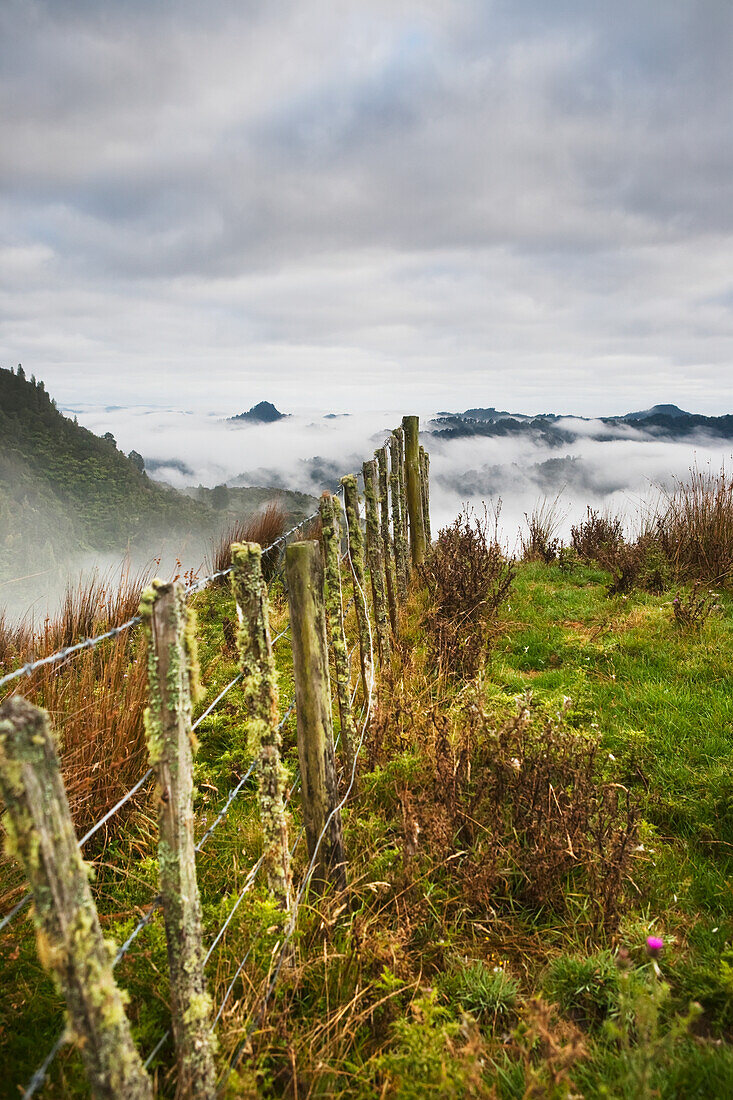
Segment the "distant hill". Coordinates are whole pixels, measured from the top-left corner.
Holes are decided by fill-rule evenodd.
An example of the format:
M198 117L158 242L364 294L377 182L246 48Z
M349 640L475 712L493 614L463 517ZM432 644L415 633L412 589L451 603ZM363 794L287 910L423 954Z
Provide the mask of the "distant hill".
M674 418L684 418L693 415L672 404L658 404L649 409L641 411L626 414L618 419L630 422L640 421L659 416Z
M247 411L227 419L231 422L266 423L272 423L285 418L286 414L281 413L270 401L261 401Z

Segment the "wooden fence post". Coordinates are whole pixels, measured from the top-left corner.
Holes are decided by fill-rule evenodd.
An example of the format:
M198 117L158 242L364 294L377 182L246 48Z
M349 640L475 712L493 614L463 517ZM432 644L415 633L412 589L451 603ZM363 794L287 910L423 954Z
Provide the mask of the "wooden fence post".
M244 682L246 712L245 729L249 753L258 756L259 807L263 836L264 861L269 889L280 906L289 909L291 889L288 831L284 797L285 775L280 756L281 739L279 721L277 677L271 643L267 591L261 569L261 547L258 543L235 544L231 548L232 569L231 584L237 608L239 623L237 646Z
M388 489L388 469L387 448L384 446L375 452L378 469L378 480L382 550L387 588L387 596L390 620L394 638L398 637L397 587L394 559L394 546L390 531L390 519Z
M421 477L419 455L419 418L415 416L405 416L402 421L405 441L405 458L407 502L409 521L410 548L413 567L419 566L425 558L425 533L422 503Z
M340 560L339 501L328 492L323 492L320 503L320 511L324 554L326 609L333 653L341 731L347 768L351 773L354 759L354 746L356 733L349 696L350 692L347 646L344 631Z
M303 807L308 853L314 862L314 882L319 890L328 882L341 889L347 885L340 810L336 811L338 796L336 780L324 600L323 569L320 548L313 540L290 543L286 550L285 567L289 601L295 686L298 750L303 789Z
M390 647L381 540L379 528L379 515L377 505L376 476L376 462L372 460L363 463L364 492L365 498L367 555L372 587L374 613L380 662L383 669L390 657Z
M55 975L66 999L70 1021L95 1098L102 1100L152 1100L152 1087L133 1042L124 1009L125 998L114 982L109 945L103 938L84 863L81 856L59 768L59 762L45 712L18 696L6 700L0 708L0 789L7 811L5 820L8 850L23 864L33 895L39 955L44 966Z
M359 501L356 475L351 474L340 478L344 491L348 546L354 589L355 614L357 622L363 697L368 699L373 672L369 636L368 611L365 582L363 538L359 510Z
M405 468L405 428L394 428L394 436L397 441L398 463L397 469L400 474L400 509L402 516L402 529L405 552L405 574L408 578L413 568L412 556L409 552L408 536L409 532L409 518L407 514L407 474Z
M430 517L429 494L429 470L430 460L428 452L420 445L419 455L420 459L421 482L423 517L426 545L426 549L430 547L432 540Z
M191 695L198 681L193 616L186 606L184 590L179 581L166 584L156 581L143 592L140 609L148 642L148 672L150 705L145 715L149 757L157 777L159 836L159 878L166 933L170 979L172 1026L178 1062L177 1096L191 1100L201 1098L212 1100L216 1097L214 1052L215 1040L211 1032L211 999L205 988L201 934L201 908L195 868L192 764Z
M407 547L402 519L400 465L399 445L396 433L392 433L390 440L390 486L393 534L395 565L398 591L400 602L406 598L408 570L407 563Z

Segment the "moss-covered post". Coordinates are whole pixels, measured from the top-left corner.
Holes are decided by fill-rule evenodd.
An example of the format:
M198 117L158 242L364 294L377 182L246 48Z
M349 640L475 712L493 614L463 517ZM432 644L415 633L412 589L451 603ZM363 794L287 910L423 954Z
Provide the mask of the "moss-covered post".
M245 732L250 754L258 757L259 803L266 871L269 889L280 906L286 909L290 906L291 885L287 820L285 810L285 776L280 757L281 738L279 722L277 677L271 642L267 593L261 566L261 548L258 543L235 544L231 546L232 562L231 584L237 608L239 627L237 641L240 664L243 673L246 711Z
M404 432L407 503L411 557L413 567L419 566L425 558L425 532L422 503L422 491L419 452L419 418L415 416L405 416L402 422Z
M389 616L393 634L396 639L398 635L397 586L394 559L394 546L390 531L390 518L388 484L388 467L387 448L384 446L375 452L378 471L378 487L380 514L380 524Z
M103 1100L152 1100L152 1087L132 1040L124 1008L126 997L116 986L112 972L110 944L103 939L85 865L81 857L46 713L17 695L5 701L0 708L0 790L5 806L6 849L23 865L34 899L33 913L41 962L52 973L66 1000L71 1030L78 1046L91 1085L92 1095Z
M404 428L400 426L394 430L394 435L397 440L398 450L398 466L400 493L400 506L405 552L406 573L409 580L412 564L410 555L408 534L409 530L409 521L407 505Z
M430 517L429 478L429 469L430 461L428 452L421 445L419 451L421 479L421 485L423 517L426 545L426 549L430 547L432 540Z
M383 668L389 660L390 652L390 644L381 537L379 527L379 515L377 503L377 479L376 460L363 462L364 493L365 497L367 557L371 580L374 612L380 662Z
M353 578L355 614L357 622L363 697L367 699L373 674L369 636L368 611L365 582L363 536L361 526L357 480L356 475L351 474L341 478L341 483L344 489L345 509L347 526L348 554Z
M396 433L393 433L390 439L390 488L395 568L399 601L403 602L406 596L408 575L407 552L407 545L403 523L401 503L400 454L399 445Z
M178 1064L177 1097L213 1100L216 1095L214 1051L215 1041L211 1031L211 999L205 987L201 933L201 909L195 869L192 761L194 741L191 725L191 702L198 683L193 614L187 606L181 582L167 583L155 581L143 593L140 609L148 642L149 705L145 715L149 757L157 778L159 884L165 923L170 979L172 1025Z
M342 742L348 770L352 770L356 732L350 702L350 689L348 655L344 629L340 560L339 499L324 491L320 503L321 528L324 554L326 611L334 663Z
M314 885L320 890L328 881L338 888L346 887L346 872L340 811L335 811L338 805L324 600L324 575L320 548L314 540L291 543L286 549L285 568L289 601L295 686L298 750L303 789L303 810L308 852L314 863Z

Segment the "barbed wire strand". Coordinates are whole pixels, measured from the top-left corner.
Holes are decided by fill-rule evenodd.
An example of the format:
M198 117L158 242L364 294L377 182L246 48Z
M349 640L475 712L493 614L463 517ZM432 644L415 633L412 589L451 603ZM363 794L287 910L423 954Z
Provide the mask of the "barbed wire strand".
M134 626L142 623L142 617L137 615L100 635L89 638L39 659L27 663L0 678L0 688L23 676L29 676L39 668L57 663L78 652L94 648L102 642L117 636ZM193 594L203 589L212 581L229 575L234 567L230 566L224 570L217 571L184 587L184 595ZM318 516L319 512L315 511L260 551L263 555L267 553Z

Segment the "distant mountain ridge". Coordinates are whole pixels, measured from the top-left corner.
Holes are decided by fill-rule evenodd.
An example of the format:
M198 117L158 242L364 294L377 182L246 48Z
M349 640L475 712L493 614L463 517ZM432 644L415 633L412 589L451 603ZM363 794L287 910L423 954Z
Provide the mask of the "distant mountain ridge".
M644 436L669 440L684 439L697 436L728 440L733 438L733 414L713 417L690 413L673 404L657 404L648 409L617 416L595 418L549 413L530 415L500 411L493 408L471 408L462 413L440 413L430 424L428 429L431 433L444 438L475 436L489 437L526 434L551 446L561 446L581 436L601 441L616 438L620 427L627 426L641 432ZM582 431L573 429L575 422L579 425L597 424L598 428L589 431L585 426Z

